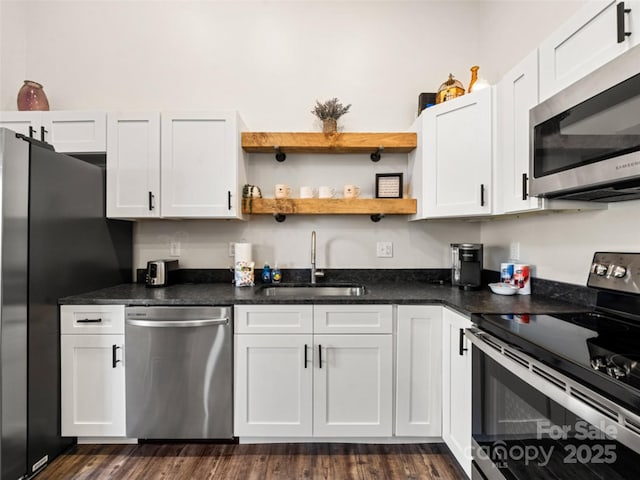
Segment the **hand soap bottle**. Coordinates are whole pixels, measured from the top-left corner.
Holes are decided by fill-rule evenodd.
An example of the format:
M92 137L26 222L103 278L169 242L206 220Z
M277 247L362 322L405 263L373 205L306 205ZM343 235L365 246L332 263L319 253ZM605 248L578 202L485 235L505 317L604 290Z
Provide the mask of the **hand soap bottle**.
M271 273L271 276L273 283L280 283L282 276L281 270L278 268L277 263L276 263Z
M265 264L262 270L261 277L263 283L271 283L272 279L272 272L270 266L267 264Z

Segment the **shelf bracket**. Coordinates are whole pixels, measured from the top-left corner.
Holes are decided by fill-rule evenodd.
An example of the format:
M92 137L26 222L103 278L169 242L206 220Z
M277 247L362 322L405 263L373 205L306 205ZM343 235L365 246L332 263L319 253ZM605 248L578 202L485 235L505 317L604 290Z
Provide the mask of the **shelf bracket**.
M275 157L278 162L284 162L286 158L286 154L285 153L281 151L280 147L276 145L277 146L274 146L275 153L276 151Z
M276 222L281 223L285 221L286 219L286 215L281 213L274 213L273 216L276 221Z
M372 222L376 223L380 221L381 219L385 217L385 214L381 213L377 214L374 214L370 216Z
M371 161L376 162L378 162L381 158L381 154L384 150L384 146L382 145L380 145L377 150L370 155Z

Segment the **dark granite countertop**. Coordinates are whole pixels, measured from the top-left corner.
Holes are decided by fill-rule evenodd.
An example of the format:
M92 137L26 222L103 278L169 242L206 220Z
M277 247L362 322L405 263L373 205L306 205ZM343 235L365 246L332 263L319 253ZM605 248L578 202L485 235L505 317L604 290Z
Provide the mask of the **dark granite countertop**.
M271 297L258 292L259 287L236 287L227 283L201 283L179 284L161 288L148 288L143 284L124 284L83 294L71 296L60 299L60 304L114 304L137 305L230 305L253 304L440 304L456 309L464 314L481 313L515 314L558 313L591 309L588 305L563 301L551 295L537 294L529 295L502 296L494 294L486 287L477 291L464 291L450 285L417 280L385 282L377 279L364 283L368 289L364 296L346 297L311 297L302 295L294 297Z

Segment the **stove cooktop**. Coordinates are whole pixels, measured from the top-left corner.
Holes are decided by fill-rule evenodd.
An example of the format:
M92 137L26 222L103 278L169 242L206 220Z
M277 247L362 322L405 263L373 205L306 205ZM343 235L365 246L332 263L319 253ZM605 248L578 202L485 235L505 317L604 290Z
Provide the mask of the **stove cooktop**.
M513 345L525 353L547 364L616 402L621 403L640 415L640 254L597 252L594 256L587 285L598 290L597 306L594 310L571 313L538 315L477 315L472 319L480 328Z

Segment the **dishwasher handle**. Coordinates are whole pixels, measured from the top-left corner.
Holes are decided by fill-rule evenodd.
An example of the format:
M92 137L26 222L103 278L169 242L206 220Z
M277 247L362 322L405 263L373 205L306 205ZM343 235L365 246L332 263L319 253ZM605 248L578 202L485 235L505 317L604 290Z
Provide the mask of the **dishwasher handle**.
M227 317L221 317L223 318L203 319L177 320L165 320L159 321L135 319L126 319L126 324L134 326L168 328L183 327L199 327L219 325L228 325L230 319Z

